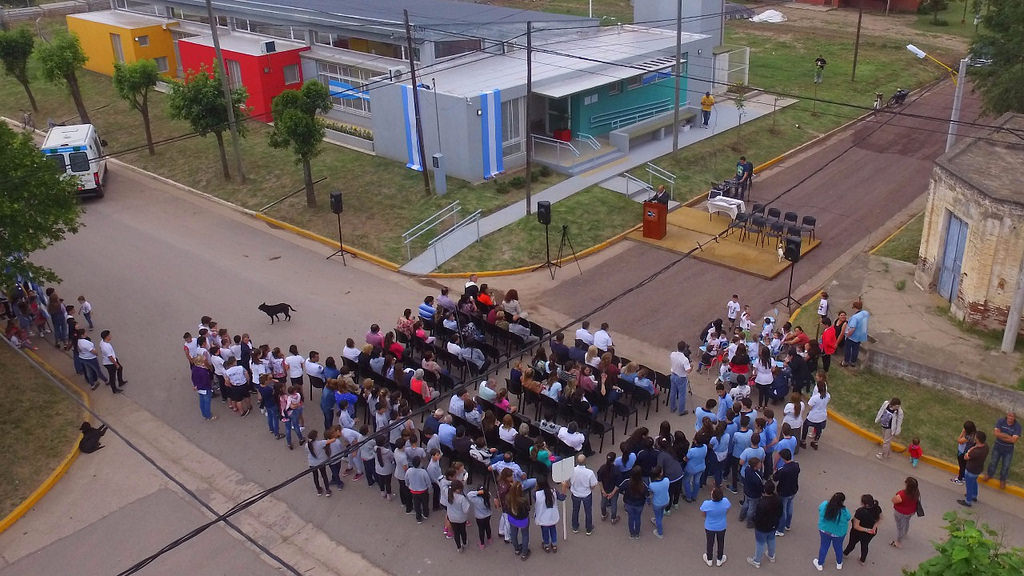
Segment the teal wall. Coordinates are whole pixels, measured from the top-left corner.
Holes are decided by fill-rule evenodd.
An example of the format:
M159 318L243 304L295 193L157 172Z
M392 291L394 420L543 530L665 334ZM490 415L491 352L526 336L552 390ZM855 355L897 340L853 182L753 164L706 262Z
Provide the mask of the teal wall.
M573 134L585 133L595 136L605 134L616 128L608 123L598 127L592 126L592 117L613 114L633 107L651 105L664 100L671 102L674 97L674 78L667 77L659 81L629 90L626 86L627 80L620 81L621 93L609 95L609 85L602 86L597 89L583 92L570 96L571 118L571 127ZM683 76L680 83L681 101L685 103L687 95L687 78ZM597 102L585 105L585 98L597 93Z

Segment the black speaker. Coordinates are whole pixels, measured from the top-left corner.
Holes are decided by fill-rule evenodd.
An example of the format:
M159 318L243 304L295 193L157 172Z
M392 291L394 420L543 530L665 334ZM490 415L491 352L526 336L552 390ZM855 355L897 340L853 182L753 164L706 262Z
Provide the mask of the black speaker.
M551 206L549 201L539 201L537 205L537 215L539 223L545 225L549 225L551 222Z
M784 254L784 258L792 263L796 263L800 260L802 245L801 237L793 236L787 236L785 241Z
M337 214L341 214L343 211L343 201L342 192L338 191L330 193L330 199L331 209L333 213Z

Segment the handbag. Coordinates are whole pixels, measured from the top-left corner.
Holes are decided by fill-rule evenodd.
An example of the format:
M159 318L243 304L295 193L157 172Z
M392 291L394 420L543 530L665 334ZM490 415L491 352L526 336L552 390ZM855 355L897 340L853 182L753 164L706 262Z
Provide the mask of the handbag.
M917 517L921 517L925 516L925 512L921 499L919 498L916 503L916 515Z

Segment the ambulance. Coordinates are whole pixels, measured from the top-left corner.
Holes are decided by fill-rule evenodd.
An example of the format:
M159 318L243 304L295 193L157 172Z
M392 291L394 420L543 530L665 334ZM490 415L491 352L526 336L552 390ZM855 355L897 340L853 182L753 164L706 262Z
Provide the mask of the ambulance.
M103 152L106 141L101 139L92 123L80 125L62 125L51 128L44 141L41 149L44 155L53 162L59 172L74 175L78 180L78 195L103 198L107 167Z

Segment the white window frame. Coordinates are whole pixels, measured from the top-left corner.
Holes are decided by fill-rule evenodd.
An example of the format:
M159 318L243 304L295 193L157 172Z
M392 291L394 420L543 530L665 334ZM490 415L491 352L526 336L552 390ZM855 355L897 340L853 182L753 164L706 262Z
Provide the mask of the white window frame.
M299 64L292 64L290 65L286 65L282 68L285 86L286 85L296 84L301 82L301 76ZM289 78L291 74L291 80Z
M325 61L317 60L317 78L323 85L328 86L331 79L339 81L364 90L373 77L381 73L362 68ZM372 115L371 102L365 99L345 99L332 97L333 106L342 111L368 117Z
M502 102L502 155L506 158L525 153L526 133L525 118L525 96Z
M149 35L141 35L135 38L140 47L148 47L150 44Z
M163 73L167 73L169 70L169 61L168 57L164 56L160 56L153 59L157 66L158 72Z

